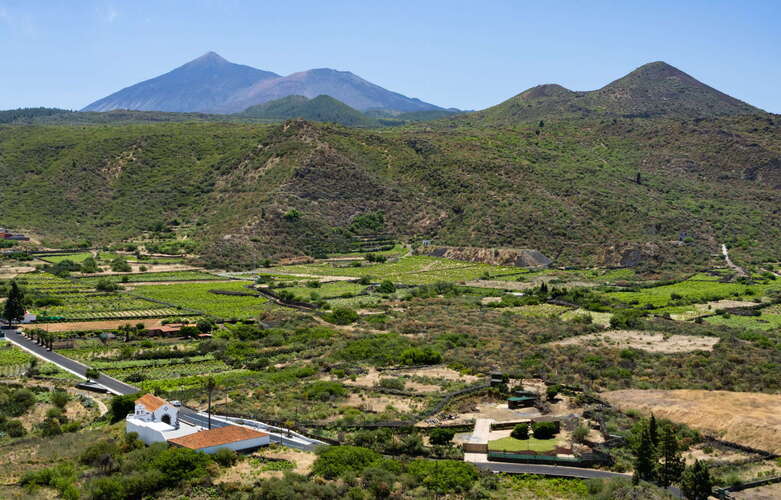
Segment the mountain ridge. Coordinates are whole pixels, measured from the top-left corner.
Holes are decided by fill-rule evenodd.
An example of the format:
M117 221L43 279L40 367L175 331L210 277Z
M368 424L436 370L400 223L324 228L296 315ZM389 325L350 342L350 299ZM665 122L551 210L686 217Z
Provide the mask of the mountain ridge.
M558 84L545 84L532 87L503 102L476 113L467 118L461 118L471 123L480 122L497 124L541 120L565 117L579 117L608 116L628 118L637 117L643 118L660 117L695 118L763 113L764 111L739 100L701 82L690 75L662 61L655 61L641 66L627 74L597 89L589 91L572 91Z
M291 95L303 95L309 98L314 98L320 95L328 95L360 111L371 109L382 109L400 112L412 112L444 109L438 106L385 89L348 71L340 71L328 68L316 68L284 76L268 71L230 62L214 52L209 52L164 74L124 88L85 106L81 111L109 111L118 109L148 111L193 112L228 114L240 112L252 106Z

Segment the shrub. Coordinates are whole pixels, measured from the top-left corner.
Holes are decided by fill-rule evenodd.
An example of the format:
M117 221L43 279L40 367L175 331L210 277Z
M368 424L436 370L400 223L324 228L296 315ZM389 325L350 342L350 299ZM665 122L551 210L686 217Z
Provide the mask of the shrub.
M534 422L532 425L532 430L536 439L549 439L554 437L558 433L560 428L560 424L557 420L553 422Z
M328 381L315 381L304 388L304 396L309 400L327 401L331 399L344 396L346 394L346 390L341 383Z
M404 390L405 386L405 381L400 378L382 378L379 382L379 386L383 388L397 390Z
M117 257L111 261L111 270L114 272L131 272L132 268L124 258L120 257Z
M64 391L60 390L56 390L51 393L51 402L57 407L63 410L71 398L68 393Z
M372 450L366 448L354 446L331 446L321 451L312 468L312 473L323 477L327 479L333 479L344 475L347 473L359 473L364 469L381 458L380 454Z
M212 456L213 460L223 467L229 467L236 463L238 457L237 453L233 450L228 448L219 448Z
M637 328L641 326L642 322L641 320L642 316L641 312L633 310L619 310L613 314L610 320L610 326L613 328Z
M478 470L473 464L454 460L434 460L416 459L409 463L408 471L430 490L442 494L462 493L468 491L479 477Z
M352 323L358 320L358 316L357 312L352 309L348 308L336 308L330 313L323 315L323 318L327 321L334 324L341 325L347 325Z
M12 419L7 421L0 427L8 436L13 438L25 436L26 431L22 424L20 420L16 419Z
M516 425L513 429L510 436L516 439L523 440L529 439L529 425L526 423L521 423Z
M414 347L410 347L402 352L400 358L400 363L403 365L408 365L412 366L417 365L428 365L437 364L442 361L442 355L437 351L429 347L422 348Z
M103 278L97 281L95 286L96 290L106 292L112 292L120 289L120 286L115 282L109 279Z
M111 423L114 423L124 419L130 413L134 412L135 406L135 400L141 396L137 393L135 394L125 395L113 397L110 402L110 419Z
M396 287L392 281L388 280L384 280L378 287L377 290L379 293L386 294L394 293L396 291Z
M447 445L451 443L454 436L456 432L452 429L441 428L437 428L432 430L430 434L430 443L437 445Z

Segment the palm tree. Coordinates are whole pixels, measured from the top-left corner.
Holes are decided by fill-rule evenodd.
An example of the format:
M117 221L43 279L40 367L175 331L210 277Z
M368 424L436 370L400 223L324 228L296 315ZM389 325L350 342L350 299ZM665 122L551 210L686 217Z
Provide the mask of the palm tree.
M208 421L208 428L211 429L211 407L212 393L216 387L216 383L215 379L211 376L209 376L206 381L206 388L208 396L208 405L207 409Z

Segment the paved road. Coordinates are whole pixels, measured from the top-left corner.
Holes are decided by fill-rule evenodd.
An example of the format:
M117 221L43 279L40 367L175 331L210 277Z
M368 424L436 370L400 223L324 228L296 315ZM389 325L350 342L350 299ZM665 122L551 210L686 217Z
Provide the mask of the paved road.
M200 414L194 410L184 406L179 409L179 418L186 423L203 427L209 429L209 421L208 416ZM211 428L225 427L229 424L215 418L216 416L212 414L211 424Z
M617 478L628 479L632 476L628 474L593 469L579 468L566 466L544 465L512 463L486 462L478 462L473 464L481 469L496 472L516 474L533 474L588 479L596 478L601 479L615 479ZM670 486L667 490L673 495L679 498L683 498L680 488Z
M86 373L88 366L61 355L55 352L51 351L22 335L16 330L2 330L8 340L25 350L70 372L86 380ZM119 395L133 394L140 391L138 388L124 383L106 375L102 374L94 381L108 389L111 393Z
M473 464L479 468L496 472L534 474L581 478L630 478L631 476L619 473L592 469L550 465L527 464L511 463L489 462L479 462Z

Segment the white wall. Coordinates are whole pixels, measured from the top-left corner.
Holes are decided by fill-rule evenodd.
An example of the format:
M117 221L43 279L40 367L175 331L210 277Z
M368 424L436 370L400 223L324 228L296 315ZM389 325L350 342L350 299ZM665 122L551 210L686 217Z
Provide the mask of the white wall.
M140 439L147 445L158 442L166 442L166 438L163 432L152 428L141 421L133 418L128 418L126 421L126 433L134 432L138 433Z
M222 445L210 447L199 450L211 455L221 448L227 448L235 451L239 451L268 445L270 442L270 437L268 435L257 438Z

